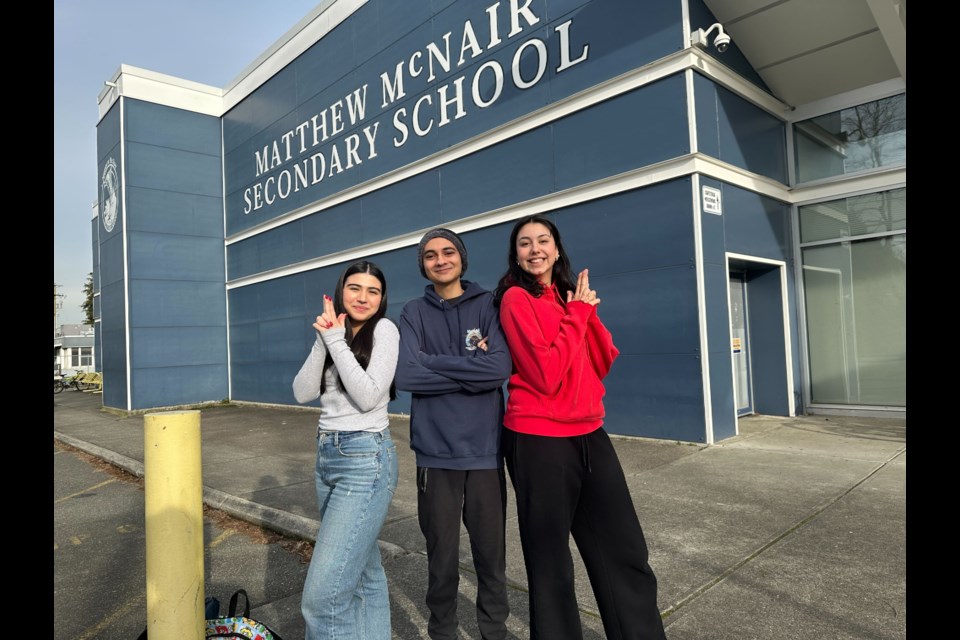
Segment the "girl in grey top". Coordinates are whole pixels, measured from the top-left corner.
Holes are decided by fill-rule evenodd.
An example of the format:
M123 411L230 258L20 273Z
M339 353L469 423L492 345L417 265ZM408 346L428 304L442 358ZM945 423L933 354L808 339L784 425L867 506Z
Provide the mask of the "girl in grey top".
M398 356L399 334L396 326L384 317L387 306L386 280L378 266L363 260L348 267L340 277L333 298L324 295L324 310L313 323L318 337L292 385L297 402L305 403L320 398L315 478L321 522L303 592L301 610L305 620L307 640L338 638L364 638L372 640L391 640L389 598L377 538L396 487L398 473L396 451L388 429L387 404L395 395L393 380Z

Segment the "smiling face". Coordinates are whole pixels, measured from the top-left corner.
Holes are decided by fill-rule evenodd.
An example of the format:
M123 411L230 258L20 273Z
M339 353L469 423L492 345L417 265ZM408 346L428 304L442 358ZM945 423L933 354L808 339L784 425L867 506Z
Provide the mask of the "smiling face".
M351 275L345 280L342 293L343 307L352 320L354 333L360 329L364 323L376 314L380 307L383 294L383 285L378 278L368 273L356 273Z
M520 268L537 278L541 283L548 286L552 284L553 268L559 256L559 251L549 228L541 223L534 222L524 225L518 232L516 242L516 250Z
M462 261L460 253L451 241L441 236L430 240L424 247L422 257L424 270L429 280L436 285L445 286L457 282L462 274Z

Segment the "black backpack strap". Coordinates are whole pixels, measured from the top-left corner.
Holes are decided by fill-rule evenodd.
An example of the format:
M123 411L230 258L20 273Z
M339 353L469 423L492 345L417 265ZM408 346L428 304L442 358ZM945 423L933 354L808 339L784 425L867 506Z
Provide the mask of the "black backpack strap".
M250 618L250 604L248 595L244 589L238 589L231 597L229 604L228 617L235 617L239 615L243 617ZM244 608L242 612L238 614L237 608L238 604L238 600L241 593L244 599Z

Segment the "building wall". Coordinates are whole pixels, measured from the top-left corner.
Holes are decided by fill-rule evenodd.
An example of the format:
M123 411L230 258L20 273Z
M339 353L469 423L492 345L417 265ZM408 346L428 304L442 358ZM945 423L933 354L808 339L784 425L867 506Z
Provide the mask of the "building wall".
M527 11L511 19L508 2L497 3L495 35L483 4L463 0L435 7L436 3L397 3L386 0L372 0L224 116L227 225L227 237L448 148L683 47L680 3L675 0L580 2L530 1ZM451 68L444 72L436 62L430 74L430 44L445 49L444 34L450 34ZM312 120L328 122L329 139L314 146L312 123L301 135L288 135ZM383 74L392 80L398 66L404 79L404 97L383 90ZM521 90L511 79L515 60L522 79L535 83ZM296 189L296 166L309 173L309 186ZM278 183L270 178L294 183L286 198L277 197ZM312 158L319 153L326 171L317 183ZM463 97L462 112L454 105L441 109L442 96L451 101L456 94ZM414 109L420 103L419 121L427 131L421 136L413 131ZM348 159L348 139L358 144L358 163ZM257 199L258 188L274 193L273 205ZM561 71L563 33L571 65ZM481 102L491 101L490 107L480 108L473 99L474 77ZM505 74L501 93L494 87L496 68ZM335 113L341 114L342 130L334 124ZM539 60L546 60L542 75L537 75ZM363 112L347 107L363 103ZM335 171L334 154L340 160ZM585 53L586 59L573 65Z
M360 254L376 262L387 274L388 317L396 321L404 303L424 292L414 246L422 231L440 224L460 228L470 255L467 277L492 290L504 270L510 229L519 213L536 207L556 219L575 269L588 268L603 301L599 312L621 352L607 380L606 427L615 433L709 443L736 434L728 302L728 257L733 254L780 266L757 268L751 284L764 293L763 317L782 320L761 335L760 369L766 373L756 406L782 415L798 404L797 312L789 205L693 170L678 177L657 177L656 169L706 157L787 187L786 123L696 71L681 70L622 91L603 92L638 68L684 49L681 3L673 0L638 3L621 0L530 2L528 13L509 16L510 2L496 4L495 37L484 6L469 1L399 4L372 0L230 110L222 119L125 98L123 153L125 209L112 234L99 225L99 308L106 404L136 409L217 400L294 404L290 385L316 336L311 324L344 268ZM120 154L118 107L100 123L101 172L108 157ZM450 33L451 67L428 81L430 46L441 47ZM400 64L405 96L387 96L380 77ZM702 211L700 188L718 188L724 205L720 216ZM330 130L338 113L344 128L313 145L312 124L324 117ZM390 411L409 412L409 395L401 392ZM604 188L637 175L651 177L627 187ZM504 73L502 91L493 86L496 69ZM511 77L515 67L528 88L519 88ZM126 400L127 357L132 398ZM415 119L428 130L413 132Z
M121 210L113 230L108 230L101 214L99 233L100 329L104 355L104 401L107 406L132 409L220 400L228 396L225 281L223 240L220 119L125 98L99 126L102 167L112 160L122 173ZM123 110L122 139L119 115Z
M99 330L97 341L102 346L97 354L103 376L103 400L105 407L128 408L127 383L127 359L126 276L125 251L123 235L125 226L124 205L122 196L124 176L122 171L121 130L121 114L124 103L120 102L113 106L108 114L102 119L97 128L98 176L104 176L109 163L114 163L119 181L117 185L116 218L111 229L104 228L105 216L101 214L94 222L99 228L97 233L98 245L94 252L98 257L95 279L99 293ZM98 188L102 204L105 199L104 193Z

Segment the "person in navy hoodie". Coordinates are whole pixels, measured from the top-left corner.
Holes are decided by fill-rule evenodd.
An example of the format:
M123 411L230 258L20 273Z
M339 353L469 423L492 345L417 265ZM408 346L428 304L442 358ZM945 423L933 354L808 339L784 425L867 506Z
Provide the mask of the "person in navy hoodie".
M427 631L431 640L456 639L461 517L469 536L477 580L476 616L483 640L501 640L507 637L506 622L509 612L506 590L505 545L506 483L500 444L504 406L503 385L510 375L512 364L491 293L476 283L461 279L467 268L467 252L459 235L447 229L437 228L425 233L418 246L418 266L429 282L422 297L407 302L400 316L400 352L396 375L397 389L411 392L410 438L417 464L418 520L426 542L429 574L426 601L430 614Z

